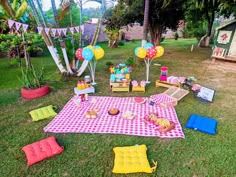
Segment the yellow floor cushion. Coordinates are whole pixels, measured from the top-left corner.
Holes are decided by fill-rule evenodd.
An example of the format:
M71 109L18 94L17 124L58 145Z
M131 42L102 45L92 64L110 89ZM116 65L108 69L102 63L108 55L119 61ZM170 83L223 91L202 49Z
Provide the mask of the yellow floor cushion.
M112 148L115 154L115 158L114 163L113 173L135 173L140 172L151 173L155 170L157 166L155 162L155 167L151 168L147 158L147 154L146 153L147 149L146 145L136 145L138 146L119 147Z

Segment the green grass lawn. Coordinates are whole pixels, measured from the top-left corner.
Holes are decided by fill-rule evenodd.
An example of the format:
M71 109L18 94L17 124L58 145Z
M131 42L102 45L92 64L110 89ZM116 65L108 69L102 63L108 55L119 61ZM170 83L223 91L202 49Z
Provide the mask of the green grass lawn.
M62 177L107 177L111 176L142 177L152 176L179 177L231 177L236 176L235 165L235 161L236 155L235 151L236 141L235 131L236 127L236 112L234 109L236 102L235 90L236 84L235 80L236 74L233 70L223 70L217 65L223 65L221 61L211 64L210 60L211 48L200 49L196 47L192 52L190 51L192 43L196 46L196 41L193 39L184 40L166 40L161 44L165 49L165 55L158 59L153 61L151 66L150 75L151 84L148 84L146 93L112 93L109 87L109 73L107 69L106 62L110 61L116 64L123 62L130 56L134 56L133 51L142 42L136 41L126 43L118 48L108 49L106 43L99 44L105 49L105 55L104 59L98 61L96 73L96 95L119 96L149 96L153 94L164 92L165 88L155 88L155 80L159 79L160 71L160 66L152 65L156 63L169 67L169 75L180 76L194 76L199 84L216 89L216 93L214 102L209 104L201 102L195 98L192 94L188 94L184 99L179 102L176 108L177 114L185 135L185 139L163 139L156 137L144 137L120 135L98 134L60 134L44 133L43 129L51 120L48 119L37 122L32 122L29 113L31 110L52 104L58 107L58 113L73 95L73 88L76 84L78 79L82 79L84 75L89 74L87 69L81 78L76 77L72 77L62 81L61 76L54 64L53 59L49 56L43 56L36 58L32 58L32 62L36 68L42 66L45 68L45 74L48 83L52 89L50 94L42 98L31 100L25 100L21 98L20 93L21 84L18 79L21 74L20 68L9 68L9 59L0 59L0 131L1 135L0 148L0 177L21 176L30 176L34 177L39 176ZM148 148L148 158L151 164L152 159L158 162L158 167L155 173L151 174L142 173L122 175L112 174L114 155L112 149L117 146L130 146L137 144L146 144ZM64 146L64 153L36 164L27 168L25 156L21 148L26 145L50 136L55 136L59 144ZM217 136L210 135L184 128L189 116L192 113L214 118L218 121ZM131 75L132 79L141 80L145 80L145 65L142 60L137 59ZM228 66L232 68L236 68L236 63L230 63Z

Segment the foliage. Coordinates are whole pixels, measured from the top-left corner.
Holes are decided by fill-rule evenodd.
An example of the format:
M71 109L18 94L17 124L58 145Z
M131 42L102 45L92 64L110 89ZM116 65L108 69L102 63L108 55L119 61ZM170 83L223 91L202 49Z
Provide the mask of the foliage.
M123 46L124 45L124 41L118 41L118 46Z
M29 67L28 67L24 69L25 68L22 68L21 73L21 78L18 79L21 81L23 87L27 89L32 89L39 88L45 84L45 81L43 72L43 68L42 67L39 71L39 69L35 69L33 66Z
M114 66L114 63L110 61L108 61L107 60L106 65L109 69L110 66Z
M183 1L181 0L176 0L170 1L162 0L160 1L150 0L149 18L148 25L152 43L156 45L160 43L161 34L167 27L172 29L176 29L178 21L183 18L183 10L182 5ZM144 15L144 1L140 0L128 1L130 0L121 0L117 3L119 4L114 8L112 12L108 13L109 15L105 16L106 20L107 20L106 24L107 24L109 28L119 28L119 27L137 22L141 24L143 23Z
M8 19L12 19L17 21L26 22L28 15L26 12L27 12L27 9L28 5L26 0L20 0L22 1L16 0L11 1L5 0L1 0L0 3L0 18L1 24L0 29L1 33L7 33L8 31L7 25L7 21Z
M133 56L129 56L127 60L126 59L126 64L130 66L134 66L136 63L135 57Z
M11 3L7 0L1 0L0 3L2 9L0 18L7 20L8 19L20 20L20 19L25 13L27 9L27 7L28 5L26 0L18 1L20 0L13 0Z
M72 16L72 20L73 26L76 26L80 24L80 9L76 6L72 6L71 9ZM53 16L53 11L54 10L50 9L49 10L45 12L45 15L49 24L50 28L51 27L55 26L54 15ZM70 13L67 13L60 22L60 27L66 27L71 26L70 15ZM88 20L88 17L84 15L82 16L83 20L82 18L82 23L83 23ZM58 11L59 15L61 12L61 8L59 8Z
M40 51L42 51L43 46L44 48L44 43L42 38L41 35L40 35L36 33L24 33L25 37L25 41L23 41L23 39L21 35L19 34L0 34L0 51L4 51L6 52L8 57L11 58L18 58L24 55L24 45L28 46L26 48L26 49L29 53L34 54Z
M101 16L102 16L102 12L100 8L85 8L87 9L83 9L83 17L86 17L88 19L93 18L97 18Z
M177 32L175 32L174 37L175 40L178 40L179 36Z
M198 22L189 21L186 26L185 31L185 35L187 35L187 37L196 37L198 41L199 41L202 36L206 34L207 28L207 22L203 20L204 21L196 21Z
M233 1L223 0L189 0L191 1L186 1L184 5L186 10L185 13L185 20L189 23L187 29L190 33L191 34L192 33L198 39L205 35L207 37L211 37L213 32L213 26L216 15L217 16L223 15L224 16L228 16L231 14L236 12L236 3L231 2ZM210 44L205 43L205 46L208 46Z

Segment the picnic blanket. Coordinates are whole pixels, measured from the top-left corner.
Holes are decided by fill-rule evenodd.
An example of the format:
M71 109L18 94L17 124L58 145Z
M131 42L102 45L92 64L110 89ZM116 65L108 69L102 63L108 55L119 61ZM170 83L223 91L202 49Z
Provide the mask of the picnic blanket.
M118 97L96 96L90 96L88 101L84 101L79 107L75 104L75 100L79 98L76 94L73 98L68 101L68 102L60 112L44 129L45 132L62 133L87 133L120 134L142 136L155 136L169 138L184 138L184 134L182 128L180 124L174 107L168 107L164 108L156 104L151 106L147 100L144 104L138 104L133 101L133 97ZM161 133L156 130L156 126L152 124L147 124L144 120L145 116L151 113L157 113L162 117L166 118L175 123L175 129L172 130L166 133ZM99 113L97 119L91 119L85 118L85 113L92 109L99 109ZM136 117L131 120L124 119L122 114L127 111L131 111L136 113ZM109 115L108 110L113 107L119 108L120 112L118 115Z

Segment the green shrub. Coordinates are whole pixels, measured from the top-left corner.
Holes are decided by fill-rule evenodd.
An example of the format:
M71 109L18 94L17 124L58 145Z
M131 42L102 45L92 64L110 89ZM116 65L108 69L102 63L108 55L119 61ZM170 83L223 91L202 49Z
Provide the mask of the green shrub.
M118 46L124 46L124 41L119 41L118 44Z
M45 84L45 81L43 72L43 68L39 69L34 69L33 65L32 67L29 67L24 69L22 68L21 70L22 74L21 78L18 79L21 81L23 87L27 89L32 89L39 88Z
M110 68L111 66L115 66L114 65L111 61L107 61L106 64L107 68Z
M136 63L135 57L131 56L130 55L126 61L126 64L130 66L134 66Z

